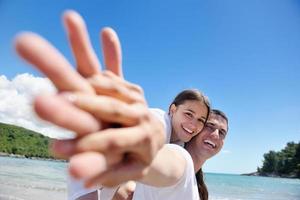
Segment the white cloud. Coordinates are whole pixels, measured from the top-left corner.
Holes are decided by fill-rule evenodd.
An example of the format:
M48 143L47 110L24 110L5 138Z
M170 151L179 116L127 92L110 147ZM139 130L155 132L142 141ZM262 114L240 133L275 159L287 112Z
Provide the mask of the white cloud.
M232 152L229 150L222 150L221 153L224 154L230 154Z
M47 78L35 77L32 75L26 73L18 75L10 81L4 75L0 76L0 122L11 124L23 127L31 130L36 131L52 138L60 138L69 137L73 134L66 130L60 128L44 121L38 118L34 112L32 106L32 101L35 96L40 93L45 92L53 93L56 91L53 85Z

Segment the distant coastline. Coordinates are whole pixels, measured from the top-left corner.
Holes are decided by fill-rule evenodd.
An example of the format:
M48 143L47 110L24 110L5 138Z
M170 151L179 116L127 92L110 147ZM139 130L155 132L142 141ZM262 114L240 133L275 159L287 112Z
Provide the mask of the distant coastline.
M285 147L281 150L279 151L275 151L271 150L263 155L264 158L262 167L257 167L257 171L255 172L243 174L240 175L251 176L276 177L279 178L294 178L300 179L300 141L298 142L288 142Z
M17 158L21 158L35 160L49 161L62 162L67 162L67 160L61 159L46 158L38 157L30 157L23 155L13 154L2 152L0 152L0 157L6 157Z
M265 173L253 172L251 173L247 173L241 174L239 175L246 176L256 176L265 177L280 178L284 178L299 179L296 174L290 174L286 175L284 174L280 175L273 173Z

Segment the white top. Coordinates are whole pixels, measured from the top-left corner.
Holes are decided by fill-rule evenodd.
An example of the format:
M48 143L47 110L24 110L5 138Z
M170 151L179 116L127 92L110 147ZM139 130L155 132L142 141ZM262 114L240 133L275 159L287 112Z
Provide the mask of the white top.
M168 144L172 141L170 141L171 139L172 129L170 115L166 112L160 109L156 108L151 108L149 109L154 116L162 122L165 128L166 138L166 139L165 143ZM178 142L174 144L176 144L181 146L184 147L184 142Z
M68 183L68 200L75 200L79 197L97 190L97 188L93 189L86 189L84 186L82 181L74 180L76 179L69 178ZM151 113L158 119L162 122L165 128L166 138L165 144L166 142L166 144L170 143L171 133L172 132L171 125L170 117L167 112L157 108L150 108ZM100 190L98 190L98 199L101 200L110 200L112 199L114 194L117 189L117 187L111 188L107 188L105 187ZM178 143L176 144L182 146L185 144L183 143Z
M136 188L134 193L133 200L199 200L200 198L198 192L196 177L195 177L193 161L189 153L183 148L177 145L171 144L166 144L170 147L175 150L179 153L184 157L186 161L186 165L185 170L183 175L178 182L174 185L166 187L156 187L147 185L137 182Z
M68 200L75 200L80 197L87 194L95 191L98 190L98 199L101 200L111 200L113 197L118 187L109 188L105 187L101 188L94 188L88 189L84 187L83 181L79 181L72 178L73 177L68 176L67 185L68 183Z
M68 200L74 200L84 195L92 192L96 190L97 189L86 189L84 186L82 181L78 181L69 176L67 177L68 193Z

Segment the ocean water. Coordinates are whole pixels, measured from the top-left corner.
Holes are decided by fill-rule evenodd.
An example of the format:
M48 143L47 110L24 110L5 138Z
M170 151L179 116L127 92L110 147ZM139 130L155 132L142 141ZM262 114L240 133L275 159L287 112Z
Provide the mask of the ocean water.
M264 177L246 176L227 174L220 174L207 173L205 176L205 181L207 185L209 191L210 199L217 200L300 200L300 179L273 178L269 177Z
M63 162L47 161L26 159L20 158L0 157L0 200L36 200L40 199L47 200L63 200L67 199L66 178L66 170L67 164Z
M36 200L40 199L47 200L53 199L58 200L63 200L67 198L66 181L66 172L67 164L62 162L45 161L4 157L0 157L0 200ZM236 175L205 173L205 181L207 184L211 200L300 200L300 179L269 178L265 177L253 177Z

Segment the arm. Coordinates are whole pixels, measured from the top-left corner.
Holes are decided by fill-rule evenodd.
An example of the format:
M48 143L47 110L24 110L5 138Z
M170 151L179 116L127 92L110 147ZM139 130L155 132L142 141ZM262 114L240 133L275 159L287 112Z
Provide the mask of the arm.
M140 177L146 167L151 163L153 158L164 142L163 128L151 117L147 111L147 105L140 87L129 83L112 73L106 73L98 70L99 65L91 49L84 23L78 14L68 12L65 15L66 24L72 48L77 62L77 66L80 73L76 73L66 59L48 42L38 35L30 33L20 35L16 40L16 49L21 57L44 73L52 81L59 91L79 92L93 96L97 94L108 97L101 106L105 105L106 111L112 115L104 115L103 113L97 117L83 109L78 108L67 101L63 100L60 95L38 97L35 102L35 109L38 115L46 120L62 127L76 132L79 137L73 140L65 141L60 141L55 144L53 150L61 156L67 158L71 158L70 169L71 175L74 172L83 176L88 177L87 182L92 183L100 179L103 183L110 186L117 185L125 180L136 179ZM118 41L115 34L105 29L103 38L105 65L116 74L122 76L121 65L121 60ZM102 121L104 116L111 116L110 122L125 125L129 123L129 126L122 129L102 129L110 127ZM125 103L133 112L124 113L119 105ZM93 163L93 158L100 162L99 166L105 167L99 170L99 167ZM99 139L101 145L94 142L89 146L87 141L94 141L94 139ZM130 163L125 162L128 154L133 158ZM86 164L90 170L78 167ZM117 100L115 104L111 104L110 98ZM100 84L95 84L95 78L101 81ZM100 173L92 176L90 172L98 172ZM114 121L117 113L119 116L118 121ZM111 149L119 149L112 153ZM93 132L99 134L87 134ZM101 134L98 133L110 133L108 134ZM81 137L85 135L89 137ZM101 135L100 139L97 135Z
M186 166L186 161L184 157L177 150L173 148L170 148L171 145L164 145L164 147L160 149L146 173L145 176L139 181L145 184L160 187L170 186L176 184L184 174Z

